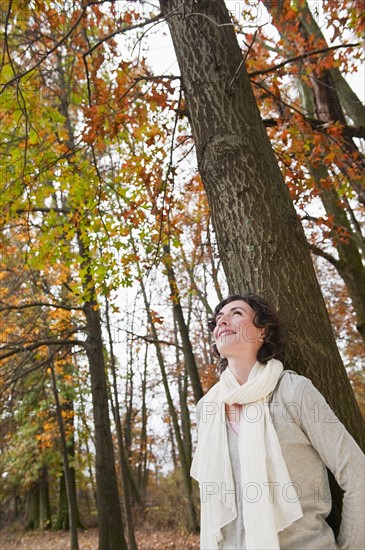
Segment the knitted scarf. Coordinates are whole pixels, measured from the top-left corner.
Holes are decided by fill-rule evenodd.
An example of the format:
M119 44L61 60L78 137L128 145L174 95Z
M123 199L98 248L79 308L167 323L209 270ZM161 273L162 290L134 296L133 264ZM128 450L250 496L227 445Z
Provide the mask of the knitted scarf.
M288 493L288 489L293 487L270 414L267 399L275 388L283 369L282 362L272 359L265 365L256 362L246 382L241 386L228 367L222 374L220 380L203 398L197 448L192 462L191 475L199 482L201 494L201 549L206 550L215 550L222 539L221 529L237 517L236 497L229 452L225 416L225 403L232 404L237 403L243 405L238 444L240 463L241 482L239 503L242 500L246 547L250 550L260 550L279 549L278 533L303 515L299 501L294 492Z

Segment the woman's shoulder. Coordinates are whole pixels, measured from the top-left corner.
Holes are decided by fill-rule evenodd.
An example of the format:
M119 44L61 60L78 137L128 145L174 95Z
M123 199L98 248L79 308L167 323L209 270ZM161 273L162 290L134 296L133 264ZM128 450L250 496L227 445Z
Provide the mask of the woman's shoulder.
M304 376L299 374L292 370L284 370L280 377L276 386L273 392L272 397L281 398L279 397L285 398L285 401L296 401L301 398L302 395L305 388L310 382L308 378Z

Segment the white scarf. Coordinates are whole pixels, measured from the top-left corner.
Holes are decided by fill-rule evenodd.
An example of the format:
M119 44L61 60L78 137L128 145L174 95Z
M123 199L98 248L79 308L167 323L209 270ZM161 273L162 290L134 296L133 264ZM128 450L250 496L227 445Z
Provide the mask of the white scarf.
M191 475L200 483L201 499L201 548L205 550L216 550L222 538L221 529L237 517L236 500L228 444L225 416L225 403L230 404L236 403L244 405L238 438L238 446L241 474L241 494L246 542L246 547L250 550L260 550L279 549L278 533L303 515L299 501L296 497L282 453L276 432L271 419L267 399L274 389L283 370L282 362L272 358L266 366L256 362L245 384L240 385L228 367L222 374L220 380L203 398L197 449L192 462Z

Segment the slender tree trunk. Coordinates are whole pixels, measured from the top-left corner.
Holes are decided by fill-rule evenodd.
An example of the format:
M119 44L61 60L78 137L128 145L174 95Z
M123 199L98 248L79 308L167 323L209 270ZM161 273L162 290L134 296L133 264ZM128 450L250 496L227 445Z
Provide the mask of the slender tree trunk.
M54 530L69 530L70 526L68 508L68 503L66 487L65 476L64 471L59 479L58 509L57 513L57 517L54 526Z
M129 345L126 346L129 348L129 358L127 362L126 382L125 395L125 405L124 432L125 446L126 452L126 456L131 457L132 449L132 431L134 411L133 410L133 390L134 386L133 357L133 345L131 341L129 341Z
M86 437L84 442L86 451L86 459L87 469L89 476L90 484L95 505L97 501L96 484L94 476L92 461L92 456L89 445L89 439L92 443L93 447L95 447L95 441L92 433L88 424L85 404L82 390L79 382L78 387L80 399L80 405L81 419L83 427L83 430L87 433L88 437Z
M48 473L47 467L43 467L40 471L39 482L39 528L43 530L47 530L51 528L52 524L51 511L49 490ZM70 550L74 550L73 548Z
M128 548L125 538L118 491L108 406L108 396L106 378L106 367L104 359L101 323L99 308L95 298L96 294L89 268L89 254L83 240L82 235L78 234L78 243L83 265L82 266L86 273L83 284L85 294L91 297L84 304L84 311L86 319L87 342L86 349L90 370L91 387L95 434L97 503L99 530L99 550L124 550Z
M148 347L146 344L144 363L144 367L141 384L141 390L142 394L141 397L142 401L141 408L141 430L139 452L138 477L138 484L139 490L144 499L148 481L148 477L147 458L148 454L147 437L147 425L148 419L146 398L147 388L147 376L148 354Z
M134 526L132 506L132 493L136 493L136 489L132 473L127 460L121 421L116 368L112 335L111 330L109 310L109 303L107 298L105 298L106 323L109 341L109 353L111 366L112 384L112 389L113 397L111 400L113 413L117 435L118 447L122 480L123 498L123 505L126 524L129 547L130 550L137 550L137 545L134 530ZM138 501L140 500L138 494Z
M200 380L198 369L190 340L188 328L185 321L180 299L179 292L170 254L167 245L164 248L164 263L169 283L170 291L170 295L172 300L174 316L178 325L182 344L185 364L189 374L196 404L203 396L203 391Z
M50 361L50 366L52 381L53 392L56 406L57 418L60 434L62 453L64 468L65 479L68 507L68 513L70 529L70 550L79 550L77 528L77 520L78 518L76 488L74 483L72 483L72 475L69 462L69 457L66 437L62 415L62 411L60 403L54 366L52 359Z
M95 436L95 446L96 462L95 466L96 478L96 499L98 515L99 535L99 550L123 550L127 549L119 499L111 430L108 406L108 397L106 375L106 368L103 351L103 345L100 312L90 265L90 254L87 244L87 239L78 229L77 240L81 262L81 268L84 272L82 283L85 296L84 309L86 324L87 341L85 347L89 363ZM60 91L60 103L58 107L59 111L65 118L65 123L68 133L67 143L71 151L75 150L74 128L69 113L69 103L68 84L61 54L58 49L58 76ZM69 155L69 165L77 172L77 167L73 162L73 156Z
M32 530L38 528L40 523L39 508L39 488L38 481L36 481L31 484L26 494L26 529Z
M176 410L172 398L167 377L164 361L160 346L158 340L158 336L154 322L151 313L145 287L141 275L140 278L140 283L148 319L155 345L156 353L159 365L164 388L168 405L169 413L174 430L180 461L185 492L188 503L189 521L188 529L192 532L198 531L198 522L194 503L192 481L190 475L189 463L185 453L185 450L182 438Z
M208 249L210 258L211 272L211 276L217 296L218 302L221 302L223 299L223 297L221 289L218 278L219 272L219 263L217 267L215 260L215 253L212 242L211 237L212 237L211 233L210 222L207 228L207 233Z
M176 345L176 360L178 380L178 385L181 419L181 424L183 440L186 455L190 469L191 464L192 450L191 431L191 427L189 411L187 400L188 398L188 373L185 364L181 362L179 348L177 324L176 318L174 318L174 338Z
M228 12L223 0L197 1L188 0L182 4L177 0L160 0L161 9L168 22L181 72L192 129L196 145L198 164L209 202L221 259L231 292L256 291L271 298L277 303L288 328L286 366L311 378L355 438L365 449L365 428L335 342L332 329L310 256L307 242L276 160L259 113Z

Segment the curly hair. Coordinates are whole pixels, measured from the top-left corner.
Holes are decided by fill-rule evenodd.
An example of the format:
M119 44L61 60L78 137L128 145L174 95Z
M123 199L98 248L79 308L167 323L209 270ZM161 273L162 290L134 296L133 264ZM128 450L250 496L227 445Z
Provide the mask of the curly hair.
M212 333L216 326L216 319L217 315L226 304L234 301L241 300L247 303L255 312L253 322L256 327L265 329L263 346L258 350L257 359L260 363L265 364L272 358L276 358L282 360L284 356L284 347L283 326L276 308L268 301L264 298L256 294L250 293L242 295L230 295L216 306L213 316L208 321L208 328ZM228 365L227 359L221 356L214 342L213 347L213 354L219 358L219 370L222 373Z

